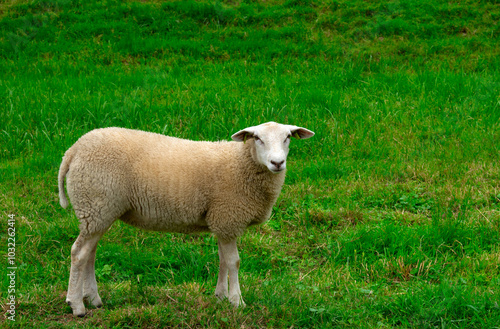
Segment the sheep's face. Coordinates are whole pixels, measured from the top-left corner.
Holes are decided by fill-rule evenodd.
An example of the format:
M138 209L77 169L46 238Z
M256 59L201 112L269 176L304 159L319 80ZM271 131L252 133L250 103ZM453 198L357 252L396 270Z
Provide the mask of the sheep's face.
M311 131L300 127L289 125L284 125L272 122L271 122L247 128L236 133L232 136L232 140L245 142L248 139L253 139L255 151L254 157L257 162L266 167L273 173L278 173L286 170L286 161L289 150L289 146L291 137L302 139L310 138L315 134Z

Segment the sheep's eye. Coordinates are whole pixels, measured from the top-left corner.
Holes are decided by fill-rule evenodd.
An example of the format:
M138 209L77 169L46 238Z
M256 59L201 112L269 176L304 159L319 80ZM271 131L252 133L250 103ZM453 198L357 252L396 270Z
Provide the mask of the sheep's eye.
M288 135L285 140L284 143L287 143L290 139L290 137L292 136Z
M257 136L254 136L254 140L257 142L263 143L261 139Z

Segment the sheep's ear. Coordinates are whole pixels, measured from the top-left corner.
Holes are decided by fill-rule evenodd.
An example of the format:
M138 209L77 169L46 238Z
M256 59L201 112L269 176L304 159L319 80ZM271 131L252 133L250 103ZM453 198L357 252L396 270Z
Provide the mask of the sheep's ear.
M232 135L232 140L240 142L246 142L246 140L253 137L254 135L254 131L253 127L249 127L249 128L244 129Z
M307 129L300 127L294 126L290 126L289 125L292 136L299 139L306 139L311 137L315 135L315 133Z

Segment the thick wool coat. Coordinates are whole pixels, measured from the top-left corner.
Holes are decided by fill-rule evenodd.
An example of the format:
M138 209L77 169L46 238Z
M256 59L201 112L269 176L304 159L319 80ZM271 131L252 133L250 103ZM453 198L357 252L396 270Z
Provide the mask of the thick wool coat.
M91 131L83 136L65 153L59 172L59 193L61 205L66 208L68 204L64 191L64 178L66 177L67 192L80 223L81 234L90 234L106 231L117 218L131 225L149 230L188 233L208 231L213 232L220 240L229 241L241 235L248 226L261 223L267 220L281 190L285 177L285 171L275 174L256 161L254 139L244 142L199 142L170 137L159 134L121 128L105 128Z

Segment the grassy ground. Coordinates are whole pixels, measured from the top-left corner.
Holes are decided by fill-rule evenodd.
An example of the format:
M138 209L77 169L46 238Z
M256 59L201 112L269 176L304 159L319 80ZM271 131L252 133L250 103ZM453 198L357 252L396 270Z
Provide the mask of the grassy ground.
M8 214L15 214L16 322L0 317L0 326L48 328L96 327L123 328L199 327L238 328L282 327L419 328L496 328L500 324L500 6L497 1L280 1L153 1L13 0L0 3L0 211L0 254L5 257L0 289L2 308L8 310ZM104 309L91 311L84 319L74 319L64 301L70 266L70 248L79 232L75 215L58 206L56 176L63 152L83 134L96 127L123 126L198 140L226 140L236 130L270 120L304 126L316 132L314 139L293 142L285 185L268 224L250 229L239 241L241 261L240 280L247 307L237 310L213 297L218 266L217 243L211 235L190 236L140 231L117 222L99 244L96 267Z

